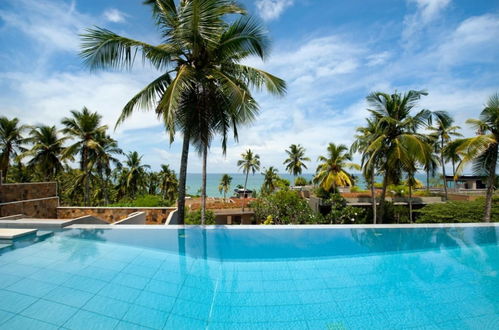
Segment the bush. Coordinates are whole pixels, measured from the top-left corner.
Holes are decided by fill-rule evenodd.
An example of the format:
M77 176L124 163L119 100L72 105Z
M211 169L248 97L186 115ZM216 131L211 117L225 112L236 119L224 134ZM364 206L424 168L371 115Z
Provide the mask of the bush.
M201 223L201 210L194 211L190 211L190 212L186 210L185 219L185 224L190 225L200 225ZM215 215L212 211L208 210L206 210L206 214L205 223L207 225L211 225L215 224Z
M262 197L258 200L252 202L250 206L252 207L255 213L255 217L259 220L270 222L274 224L298 224L315 223L319 222L316 215L305 200L300 197L297 192L288 189L284 189Z
M294 185L297 186L306 186L308 182L307 181L304 177L297 177L295 180L295 181Z
M108 205L111 207L168 207L174 204L174 202L163 199L161 196L155 195L142 195L132 200L130 199L123 199L116 203Z
M364 209L356 207L348 206L346 200L339 194L332 194L330 198L324 201L324 203L330 210L324 215L323 220L324 223L336 224L359 223L366 223L366 213Z
M445 203L433 204L428 205L417 211L418 216L415 222L422 223L448 223L471 222L482 222L483 220L485 198L481 198L474 201L450 201ZM493 198L492 208L491 221L499 222L499 195Z

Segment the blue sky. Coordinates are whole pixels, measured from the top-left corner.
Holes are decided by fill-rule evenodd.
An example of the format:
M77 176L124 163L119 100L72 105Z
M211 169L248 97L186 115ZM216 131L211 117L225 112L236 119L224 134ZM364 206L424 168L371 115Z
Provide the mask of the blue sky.
M308 168L314 170L316 158L324 152L328 142L351 144L356 126L362 125L367 114L364 98L371 91L404 91L410 89L427 89L430 94L421 101L421 107L449 111L467 135L472 133L463 122L468 118L476 117L490 94L499 91L499 2L495 0L352 0L348 1L316 0L244 0L245 7L265 24L273 41L271 57L264 63L251 59L249 63L286 79L289 88L286 97L276 99L263 94L256 95L261 107L261 113L254 125L240 130L240 143L230 143L226 158L222 155L219 142L214 144L209 155L208 172L237 172L236 162L243 150L250 148L260 155L263 167L274 166L283 171L284 149L293 143L302 144L313 161ZM138 66L131 72L89 72L78 57L79 33L95 24L123 35L153 43L160 41L151 19L149 9L139 0L82 0L76 1L54 0L1 0L0 5L0 113L11 117L15 116L30 124L44 123L56 124L73 109L80 109L85 106L102 114L106 124L112 128L125 102L157 75L151 68ZM171 146L161 125L152 113L139 112L112 134L125 151L137 150L144 155L144 161L156 168L163 162L178 168L181 143L180 135ZM189 172L200 172L201 164L194 151L190 157Z

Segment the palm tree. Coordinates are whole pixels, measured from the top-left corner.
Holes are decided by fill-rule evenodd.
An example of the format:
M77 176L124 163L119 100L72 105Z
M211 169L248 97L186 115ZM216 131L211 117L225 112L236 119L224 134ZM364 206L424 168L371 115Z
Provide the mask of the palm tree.
M265 193L272 193L275 189L279 178L277 169L272 166L262 172L262 175L264 175L264 180L262 186L262 192Z
M218 188L219 192L222 193L223 191L224 201L226 201L226 195L229 190L230 190L230 186L232 181L232 177L230 175L226 174L224 174L221 179Z
M28 163L28 167L32 169L36 168L42 175L44 179L48 181L54 179L56 175L64 169L63 162L64 144L68 137L60 137L58 131L55 126L48 126L42 125L30 129L30 137L25 140L32 145L30 149L21 155L23 157L31 157Z
M335 193L338 186L353 186L353 178L345 169L361 169L361 167L355 163L351 163L352 155L344 144L337 145L331 142L327 148L327 157L323 156L319 156L318 159L319 164L316 171L316 174L313 180L314 182L327 191L331 191L331 188Z
M356 139L351 147L351 152L360 152L362 155L362 161L361 166L364 176L370 187L371 192L373 219L373 223L376 224L377 216L377 206L375 186L375 180L377 165L376 160L372 158L373 153L369 152L368 148L375 136L376 130L376 122L370 118L366 118L367 124L365 127L356 128L358 133L355 137Z
M126 153L125 167L123 169L120 179L119 185L121 192L121 196L128 195L133 199L135 198L137 193L146 189L146 180L147 174L146 169L150 168L150 165L141 164L142 158L137 151Z
M246 152L241 154L242 159L238 161L237 166L242 170L244 174L246 174L245 178L244 191L244 198L246 198L246 193L248 176L251 171L253 175L255 172L260 170L260 158L258 154L254 154L250 148ZM243 212L244 210L244 203L243 205Z
M15 157L21 152L25 151L23 145L26 141L23 134L27 127L24 125L20 125L18 118L9 119L3 115L0 119L0 172L2 172L3 179L6 180L10 164L10 160Z
M240 64L243 59L253 55L265 58L268 52L268 41L262 28L249 17L238 18L231 16L229 23L225 19L228 15L240 15L246 13L236 2L224 0L198 1L181 1L177 4L171 0L146 0L145 3L151 6L154 18L162 36L162 44L154 45L120 36L108 30L99 28L90 29L83 36L83 46L81 54L91 69L98 69L107 67L126 68L133 66L136 52L142 53L142 57L163 73L131 99L124 108L117 124L121 124L136 108L153 109L163 121L172 141L176 128L183 132L183 141L179 181L178 207L179 223L184 221L186 173L190 140L202 137L202 153L205 160L211 136L210 132L216 127L224 127L225 132L234 123L233 119L250 118L256 111L257 105L250 92L252 87L259 88L265 86L271 93L282 94L286 87L282 80L263 71ZM214 111L218 112L213 103L215 96L229 102L229 106L221 108L232 110L230 115L213 116ZM224 118L214 124L209 118Z
M446 112L442 111L438 111L431 113L436 121L436 126L430 126L429 129L432 133L429 135L436 141L438 141L438 147L440 158L440 164L442 168L442 172L444 183L444 190L445 200L449 199L448 198L448 190L446 177L445 160L445 148L447 144L451 141L452 137L458 137L463 136L456 131L460 129L460 126L453 126L454 121Z
M499 142L499 92L490 97L484 109L480 114L479 119L470 119L466 122L477 130L477 136L464 139L457 139L452 144L457 145L455 150L460 154L462 159L457 168L457 174L461 173L465 165L471 162L473 163L473 171L479 175L483 174L487 176L487 187L484 216L484 222L490 222L491 218L491 214L492 200L495 189L496 179L496 171L498 162Z
M160 173L160 190L165 200L171 201L175 200L177 194L178 182L175 172L169 168L169 166L165 164L162 164Z
M307 168L305 162L309 162L311 158L305 157L305 148L300 145L291 144L289 150L285 150L288 156L288 158L282 163L286 166L286 170L295 177L302 174L302 170Z
M87 206L89 202L90 192L90 180L91 164L92 155L95 155L99 147L99 143L98 138L104 134L107 129L107 125L101 125L101 116L96 112L91 112L84 106L81 112L74 110L71 111L72 117L63 117L62 124L66 127L61 131L77 141L65 149L64 157L69 157L79 153L80 155L80 169L84 174L84 178L83 182L84 186L84 205Z
M102 192L106 206L109 202L109 193L108 188L110 185L110 176L112 171L111 164L118 168L121 168L121 162L113 155L120 155L124 153L118 146L118 142L103 132L99 132L95 139L97 143L96 147L93 152L90 161L90 168L95 164L97 174L102 183Z
M369 105L372 119L376 124L376 130L375 135L366 150L371 154L370 161L374 161L378 167L379 172L383 174L383 184L380 199L380 212L378 212L379 222L382 223L384 214L387 185L391 183L397 184L400 180L403 170L403 165L415 161L421 164L426 164L431 154L431 149L426 136L417 132L417 129L428 124L431 114L429 110L421 110L412 117L411 112L422 95L427 95L426 91L416 91L412 90L403 94L398 93L390 94L375 91L366 97Z

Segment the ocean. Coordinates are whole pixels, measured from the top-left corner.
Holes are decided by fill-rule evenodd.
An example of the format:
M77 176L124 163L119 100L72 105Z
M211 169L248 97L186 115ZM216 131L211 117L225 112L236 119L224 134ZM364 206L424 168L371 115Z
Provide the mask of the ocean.
M218 190L218 185L224 173L207 173L207 196L212 197L224 197ZM202 181L202 177L201 173L187 173L187 193L193 195L200 195L200 190ZM260 173L255 173L254 175L250 174L248 177L247 189L255 190L259 191L263 183L264 176ZM241 173L227 173L233 178L228 196L232 196L234 191L239 184L244 186L245 175ZM361 174L355 174L356 178L357 178L356 185L363 189L366 189L366 184ZM294 177L288 173L279 173L279 177L289 180L292 185L294 182ZM426 178L425 174L420 173L416 174L416 178L424 183L426 182ZM303 174L302 176L308 180L312 179L314 175L312 174ZM382 178L380 177L376 179L379 183Z

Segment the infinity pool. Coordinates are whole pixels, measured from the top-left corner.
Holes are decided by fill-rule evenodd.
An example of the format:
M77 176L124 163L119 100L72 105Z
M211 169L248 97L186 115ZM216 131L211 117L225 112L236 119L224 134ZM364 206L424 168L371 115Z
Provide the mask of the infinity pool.
M17 248L0 250L0 329L316 329L499 329L499 226L492 226L415 228L360 228L292 227L265 229L232 228L188 229L69 229L34 244L16 244Z

